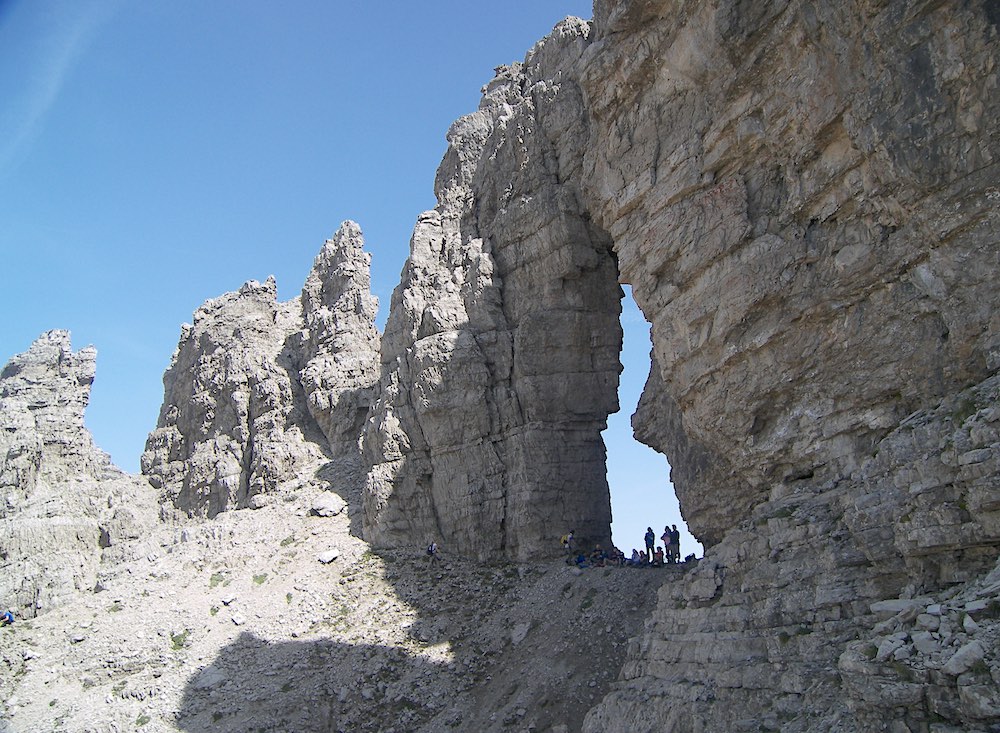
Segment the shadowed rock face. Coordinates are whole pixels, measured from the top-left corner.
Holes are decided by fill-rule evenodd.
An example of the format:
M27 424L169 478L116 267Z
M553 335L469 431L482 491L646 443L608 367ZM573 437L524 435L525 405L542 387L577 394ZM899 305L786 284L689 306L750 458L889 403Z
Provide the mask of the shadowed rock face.
M421 216L411 240L411 254L393 298L383 343L381 389L365 430L365 535L376 544L394 546L443 539L451 550L478 557L534 558L558 551L558 536L573 528L583 543L609 542L610 508L601 431L617 405L620 297L615 260L608 237L591 223L581 204L577 182L586 134L580 90L570 74L587 45L588 24L576 20L563 23L520 64L502 70L486 90L480 110L456 122L448 133L449 147L435 181L439 207Z
M317 257L301 297L280 304L274 280L247 283L240 290L207 302L195 313L194 324L183 327L180 344L164 377L165 399L155 431L150 435L142 459L142 470L170 506L190 516L212 516L229 509L263 506L280 489L290 490L306 481L327 484L330 471L322 467L333 459L338 479L329 485L347 496L357 494L360 427L369 405L378 356L378 335L373 322L378 303L370 294L369 273L370 256L364 252L360 228L346 221Z
M0 373L0 596L6 606L26 615L36 615L68 602L76 592L94 589L102 556L117 562L136 549L127 547L126 542L138 539L156 518L152 491L146 482L127 475L112 464L108 455L97 448L83 422L95 373L96 351L92 346L73 353L67 331L50 331L37 338L28 351L13 358Z

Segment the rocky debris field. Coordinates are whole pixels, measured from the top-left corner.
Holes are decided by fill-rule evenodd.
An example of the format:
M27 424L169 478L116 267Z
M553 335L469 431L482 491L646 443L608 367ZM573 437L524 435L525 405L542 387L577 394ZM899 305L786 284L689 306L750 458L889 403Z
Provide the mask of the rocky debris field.
M444 546L440 562L430 567L421 549L377 554L352 534L347 510L327 518L309 511L317 496L303 494L258 510L229 511L199 525L158 529L157 551L103 573L96 591L36 619L20 621L0 632L0 690L4 700L0 728L3 733L157 731L395 731L478 730L579 731L585 714L617 680L629 644L655 603L658 588L684 572L684 566L664 569L572 568L560 562L488 565L451 557Z
M941 719L964 718L982 722L982 727L969 725L968 730L996 730L995 721L1000 705L1000 668L995 663L995 650L1000 648L1000 567L1000 563L984 579L962 587L956 587L942 596L892 599L872 604L872 611L882 619L872 629L871 636L849 646L838 662L842 677L865 707L860 712L906 706L918 706L924 703ZM959 692L958 701L948 692L957 684Z

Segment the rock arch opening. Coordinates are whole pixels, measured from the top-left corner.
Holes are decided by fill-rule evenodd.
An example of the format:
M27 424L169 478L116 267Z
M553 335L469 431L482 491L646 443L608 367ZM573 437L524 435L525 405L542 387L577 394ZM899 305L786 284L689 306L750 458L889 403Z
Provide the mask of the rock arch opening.
M611 543L612 506L608 480L608 451L602 436L610 416L620 413L621 272L611 233L598 222L597 202L585 190L589 111L568 67L546 68L557 49L568 59L584 54L589 25L569 20L543 45L533 50L524 64L501 68L485 91L479 110L457 121L448 132L449 145L434 183L438 207L419 217L381 343L381 372L377 398L366 423L363 440L365 538L377 546L424 546L436 538L457 554L480 558L537 559L559 554L559 537L572 528L582 546ZM669 467L659 458L657 502L666 502ZM675 522L657 509L655 522ZM558 74L563 83L547 83Z
M669 478L670 466L665 456L636 439L631 422L651 368L651 343L650 326L635 302L629 285L625 284L623 288L621 323L623 336L621 353L622 373L619 379L619 412L610 415L603 436L607 452L607 475L612 511L612 542L627 554L634 548L642 548L644 531L651 525L659 539L665 525L676 525L681 533L682 557L692 553L700 557L704 548L690 533L681 515L678 500Z

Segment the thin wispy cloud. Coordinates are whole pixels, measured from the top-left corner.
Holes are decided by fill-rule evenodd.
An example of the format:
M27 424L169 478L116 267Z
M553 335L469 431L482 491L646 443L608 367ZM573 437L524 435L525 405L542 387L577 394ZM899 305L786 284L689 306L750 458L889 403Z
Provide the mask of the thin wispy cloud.
M0 18L0 138L0 176L9 175L31 150L75 65L102 25L113 16L118 3L101 0L94 2L59 2L41 3L25 0L21 2L5 2Z

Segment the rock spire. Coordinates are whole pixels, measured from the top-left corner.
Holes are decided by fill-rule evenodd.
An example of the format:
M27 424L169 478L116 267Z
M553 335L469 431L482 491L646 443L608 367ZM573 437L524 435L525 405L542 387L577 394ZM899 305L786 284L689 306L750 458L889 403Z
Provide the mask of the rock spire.
M113 562L129 554L128 541L137 540L156 519L152 490L146 482L116 469L108 455L97 448L83 420L95 374L96 349L89 346L73 353L69 332L56 330L43 333L25 353L13 357L0 373L0 589L1 602L27 616L42 613L70 601L77 592L90 592L96 585L102 556Z
M193 324L183 326L180 342L164 378L165 399L155 431L149 437L142 459L142 470L170 506L189 516L213 516L225 510L263 506L280 492L309 481L326 485L357 498L360 425L368 409L378 356L378 334L374 325L377 303L370 293L369 272L370 256L364 252L360 229L354 222L345 222L319 253L300 297L279 303L275 280L247 282L240 290L206 302L195 312Z

